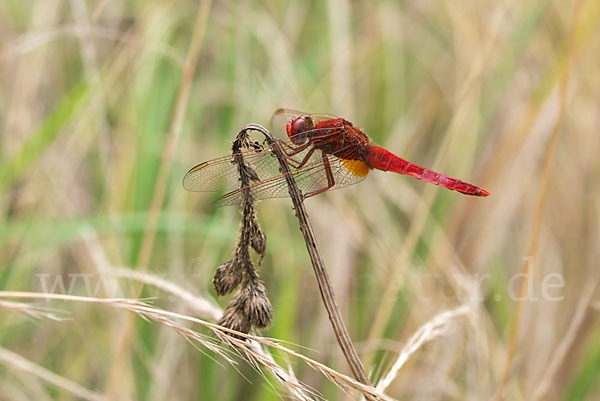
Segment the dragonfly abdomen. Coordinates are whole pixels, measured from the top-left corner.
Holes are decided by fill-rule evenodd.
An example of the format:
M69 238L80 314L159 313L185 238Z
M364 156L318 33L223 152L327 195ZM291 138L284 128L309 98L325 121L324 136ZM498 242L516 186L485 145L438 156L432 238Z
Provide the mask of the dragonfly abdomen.
M369 166L383 171L390 171L411 176L415 178L465 194L477 196L488 196L490 193L476 186L455 178L434 171L409 162L397 156L383 148L375 146L370 146L367 151L366 161Z

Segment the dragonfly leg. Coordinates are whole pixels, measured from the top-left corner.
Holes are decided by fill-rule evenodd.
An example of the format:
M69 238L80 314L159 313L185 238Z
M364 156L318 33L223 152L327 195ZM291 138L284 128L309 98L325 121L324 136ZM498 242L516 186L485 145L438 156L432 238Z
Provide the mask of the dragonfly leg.
M304 195L304 199L314 196L326 191L334 186L335 182L333 174L329 160L325 154L323 154L323 162L326 175L327 179L327 186L323 188L310 192Z
M280 146L281 144L282 155L292 167L296 168L300 168L302 166L306 163L305 161L299 162L291 156L293 156L307 149L311 144L310 142L297 146L292 146L282 141L279 141ZM310 150L308 154L313 154Z
M300 162L299 162L286 154L286 158L287 158L290 165L296 169L298 169L304 166L308 161L313 154L315 150L315 148L311 148Z
M288 149L289 149L289 152L284 149L282 149L285 154L289 156L292 156L304 150L309 146L311 145L311 141L308 141L304 144L299 145L297 146L293 146L283 141L279 143Z

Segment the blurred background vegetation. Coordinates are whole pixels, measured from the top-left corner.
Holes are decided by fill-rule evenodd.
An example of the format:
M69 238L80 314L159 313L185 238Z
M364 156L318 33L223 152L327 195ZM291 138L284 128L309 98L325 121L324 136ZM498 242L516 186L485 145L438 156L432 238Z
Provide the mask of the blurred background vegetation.
M376 171L358 185L312 198L306 202L348 327L372 380L376 383L413 332L438 312L466 303L473 308L468 318L453 322L452 329L417 352L399 374L387 393L398 399L487 400L499 395L511 400L531 400L541 382L549 384L544 400L600 400L600 304L594 292L599 272L600 124L600 3L596 1L532 0L474 1L196 1L3 0L0 9L0 291L50 291L101 297L137 297L138 284L122 278L114 289L102 279L117 267L150 272L223 306L228 299L217 300L210 283L215 268L231 256L239 223L238 208L209 208L218 194L186 193L180 179L194 164L229 153L232 138L247 122L266 124L278 107L334 113L353 121L378 143L409 160L479 185L492 193L487 199L468 197L408 178ZM42 305L68 312L68 321L35 320L7 309L0 320L0 346L82 386L115 399L276 400L289 395L271 376L262 377L244 362L234 368L209 352L202 352L163 327L103 306L55 302ZM259 203L259 220L268 238L267 256L260 273L274 308L273 326L259 334L299 344L298 351L349 375L328 322L289 200L270 200ZM9 358L0 358L0 399L77 399L71 392L25 371ZM349 397L309 367L290 359L297 377L319 391L326 400ZM529 267L528 294L538 298L523 303L522 316L511 296L515 275ZM148 285L140 295L167 309L195 314L180 301ZM547 291L557 302L541 293L545 277L555 272L564 278L564 286ZM519 327L517 349L506 376L511 330ZM186 72L184 67L192 51L199 51L196 69ZM544 173L549 180L544 197Z

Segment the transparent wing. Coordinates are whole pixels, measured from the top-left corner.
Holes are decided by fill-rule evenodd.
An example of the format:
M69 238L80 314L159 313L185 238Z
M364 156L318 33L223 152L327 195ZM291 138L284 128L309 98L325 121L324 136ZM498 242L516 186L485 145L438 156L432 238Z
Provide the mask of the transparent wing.
M190 169L183 179L183 186L187 191L204 192L209 192L223 190L232 190L240 188L240 184L238 168L233 155L229 155L202 163ZM249 141L240 153L246 163L254 172L258 180L264 180L280 174L279 163L271 146L263 142ZM316 129L311 131L320 138L323 142L339 140L339 133L321 129ZM311 147L308 147L303 151L287 156L289 164L292 169L303 161ZM291 153L299 147L291 141L282 141L277 141L286 153Z
M310 162L300 169L293 170L288 174L280 174L259 182L254 183L246 187L232 191L224 195L211 205L217 207L242 204L243 191L249 190L254 200L283 197L289 197L287 177L291 176L295 181L298 187L304 195L327 188L332 190L352 185L366 178L370 169L363 161L336 157L330 154L323 155L320 151L316 151L311 157ZM350 157L351 150L349 148L345 156ZM329 181L332 177L333 185L329 188ZM328 167L331 174L328 180Z
M240 187L240 182L238 169L237 165L234 161L234 156L229 155L199 164L191 169L185 176L183 180L183 186L187 191L208 192L217 191L222 189L229 190ZM246 162L256 173L260 180L266 178L279 174L279 165L270 148L264 148L261 150L249 150L241 152L243 157Z
M244 162L254 174L253 183L241 189L238 168L233 155L226 156L201 163L190 170L183 179L183 187L190 191L216 191L223 189L232 191L218 199L212 206L221 206L241 204L243 190L249 190L255 200L289 196L285 173L281 174L279 161L272 147L264 142L248 141L241 152ZM315 149L312 144L304 147L293 142L293 138L285 141L278 140L277 144L284 150L286 161L291 171L291 175L304 195L324 189L335 189L354 184L365 178L370 170L366 164L358 160L358 149L351 145L338 150L339 143L344 143L344 131L327 128L320 128L309 131L313 142L319 143L319 149ZM280 109L275 112L271 122L272 129L280 136L287 137L285 126L292 119L304 115L310 115L315 123L339 118L330 114L311 114L289 109ZM328 141L335 141L335 155L323 153L320 149L327 148ZM303 138L308 134L304 131Z

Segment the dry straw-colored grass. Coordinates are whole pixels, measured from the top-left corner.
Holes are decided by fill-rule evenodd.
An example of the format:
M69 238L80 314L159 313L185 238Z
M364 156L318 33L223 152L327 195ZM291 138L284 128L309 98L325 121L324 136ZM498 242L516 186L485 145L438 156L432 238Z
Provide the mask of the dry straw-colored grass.
M0 297L0 399L204 399L273 401L285 397L300 399L357 399L366 393L393 399L422 399L591 401L599 398L600 320L597 286L600 228L599 112L600 2L591 0L354 2L331 0L324 2L132 2L68 0L7 1L0 6L0 292L23 291L20 298ZM310 198L306 203L343 319L374 387L356 384L336 343L288 200L258 203L256 215L269 242L260 274L274 310L272 327L245 337L215 325L229 300L210 297L212 273L234 250L239 220L238 210L207 207L218 195L188 194L180 186L182 175L195 163L228 153L235 134L249 122L265 124L279 106L339 114L364 129L375 141L405 158L474 183L492 192L487 199L470 199L404 177L373 173L362 184ZM542 284L551 273L564 278L564 286L549 291L557 300L542 296ZM518 303L515 295L525 292L532 297ZM518 273L532 274L512 283Z
M242 357L259 371L263 369L282 384L290 395L299 400L311 400L320 398L317 391L298 381L290 365L287 370L276 362L269 349L278 350L302 361L326 377L343 391L354 390L377 399L388 400L395 399L383 393L398 375L401 368L415 352L427 342L431 341L453 329L455 319L468 313L469 309L465 306L438 314L418 330L401 350L396 361L375 387L365 385L352 378L283 345L284 341L242 333L192 316L165 310L139 300L122 298L103 298L56 294L0 291L0 309L14 310L36 318L43 318L59 321L64 320L56 312L52 312L33 304L3 300L14 298L26 300L62 301L98 304L132 312L148 321L152 321L168 328L195 344L212 352L234 366L239 363L234 356L238 355ZM109 271L114 279L125 278L156 287L165 292L175 296L192 309L196 315L209 317L218 320L222 314L222 310L209 300L193 294L182 287L165 279L140 271L134 272L129 269L102 266L106 275ZM48 382L84 399L93 400L110 399L93 392L30 361L9 350L0 350L0 357L6 364L35 375ZM188 327L186 322L201 326L210 331L215 337L202 334ZM93 240L89 246L97 252L101 252ZM103 259L103 255L96 254L97 258Z
M159 309L139 300L86 297L69 295L17 292L0 292L0 298L43 299L47 301L54 300L100 304L132 312L145 319L167 327L183 337L214 353L233 365L237 364L233 354L238 354L259 370L263 368L284 385L290 395L300 400L312 400L315 391L298 381L291 370L287 371L277 364L270 353L260 345L278 350L301 360L330 380L345 391L352 389L381 400L394 400L377 389L365 385L320 363L281 345L281 341L275 339L249 335L190 316ZM9 365L35 375L80 397L91 400L109 399L94 393L33 363L7 350L0 350L0 358ZM17 310L26 314L47 317L59 320L52 314L42 314L33 306L20 303L21 308L15 308L16 303L3 301L0 308ZM181 322L189 322L202 326L210 331L217 338L212 338L189 328ZM145 275L143 279L154 282L161 281ZM179 292L175 285L171 284L164 287ZM227 345L231 346L234 352L229 349ZM188 296L183 292L183 298ZM197 306L198 301L192 303Z

